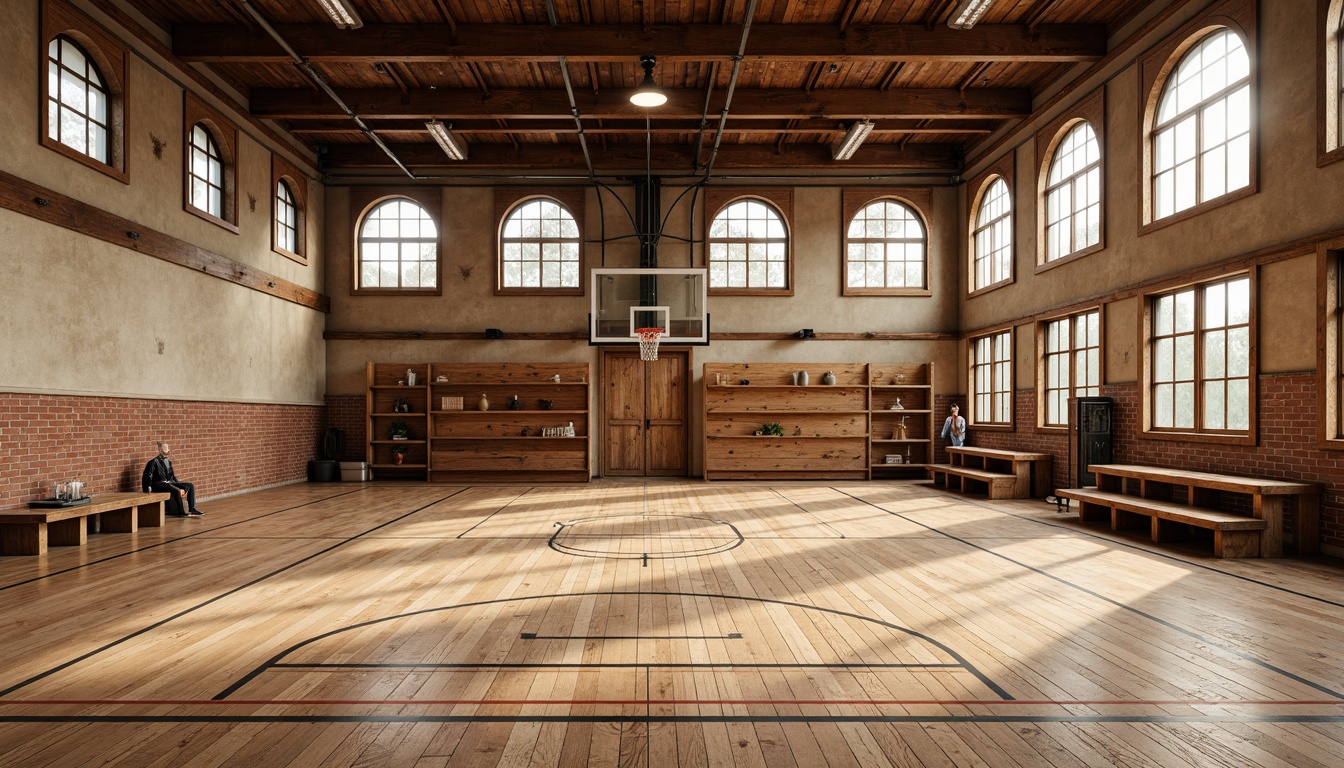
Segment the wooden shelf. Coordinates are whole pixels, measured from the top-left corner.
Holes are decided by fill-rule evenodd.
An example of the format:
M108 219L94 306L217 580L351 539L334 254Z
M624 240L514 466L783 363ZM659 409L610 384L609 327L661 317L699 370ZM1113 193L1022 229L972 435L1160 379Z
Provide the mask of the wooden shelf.
M568 415L585 415L589 412L585 410L561 409L546 410L536 409L526 409L514 410L493 408L487 411L481 411L472 409L434 410L429 413L434 416L462 415L485 416L497 416L501 414L545 414Z
M376 439L369 441L375 444L382 445L421 445L426 444L427 440L419 439L396 440L390 439Z
M718 363L705 365L702 374L704 410L704 477L708 479L870 479L874 473L921 471L932 460L933 440L928 437L891 438L897 419L904 419L911 435L933 435L933 363L842 363L828 364ZM793 385L791 379L799 369L806 369L815 383L828 369L836 374L836 384ZM785 436L741 434L757 423L779 422L785 429ZM881 458L899 451L903 457L909 450L910 463L885 464ZM730 381L749 379L752 384L712 384L719 375ZM888 407L899 397L906 407L895 411ZM904 377L903 383L889 383L897 374ZM808 434L788 434L798 426Z
M513 436L492 436L474 437L470 436L452 437L432 437L430 442L441 442L513 441L563 440L568 441L588 441L588 435L564 436L552 436L532 435L526 436L517 435Z
M369 464L370 468L375 469L416 469L423 470L427 468L427 464L416 464L406 463L398 464L392 463L382 464Z

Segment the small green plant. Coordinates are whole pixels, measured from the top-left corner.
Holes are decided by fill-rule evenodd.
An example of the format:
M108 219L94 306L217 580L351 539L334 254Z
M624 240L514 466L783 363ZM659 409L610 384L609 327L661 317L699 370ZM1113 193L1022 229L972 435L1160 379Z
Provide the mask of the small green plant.
M403 446L399 445L392 448L393 453L399 455L404 455L409 451L409 446Z
M394 421L389 424L388 428L389 436L393 439L406 439L409 435L409 428L406 422L400 421Z
M783 436L784 432L781 424L777 422L763 424L762 431L765 435L774 436Z

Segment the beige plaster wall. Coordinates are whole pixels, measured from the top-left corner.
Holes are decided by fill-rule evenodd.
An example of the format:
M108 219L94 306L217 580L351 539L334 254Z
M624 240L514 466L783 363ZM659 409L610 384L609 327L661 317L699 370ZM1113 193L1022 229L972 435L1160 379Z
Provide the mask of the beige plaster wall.
M1316 167L1316 3L1261 2L1257 101L1259 112L1259 193L1142 235L1139 231L1140 213L1141 110L1143 101L1138 63L1125 67L1104 85L1106 98L1104 251L1036 273L1037 163L1032 134L1023 134L1015 147L1015 283L964 301L961 312L962 330L973 330L1105 295L1109 292L1344 226L1344 208L1335 203L1344 195L1344 163ZM1259 299L1261 372L1312 370L1315 366L1315 266L1308 257L1263 268ZM1138 301L1127 299L1107 305L1107 379L1111 382L1134 381ZM1156 35L1137 50L1144 51L1162 41ZM1086 87L1077 93L1078 100L1092 92Z
M0 269L8 277L0 286L5 342L0 348L0 389L20 391L291 403L322 403L325 373L324 314L6 210L0 210ZM0 133L11 138L0 144L0 169L135 222L314 290L324 291L321 187L309 180L308 228L310 267L299 264L271 250L271 153L264 141L244 130L239 135L237 173L239 234L233 233L183 211L183 85L133 52L128 66L129 126L127 130L129 186L39 145L39 63L38 3L23 3L12 9L0 33ZM154 157L152 136L165 143L161 157Z

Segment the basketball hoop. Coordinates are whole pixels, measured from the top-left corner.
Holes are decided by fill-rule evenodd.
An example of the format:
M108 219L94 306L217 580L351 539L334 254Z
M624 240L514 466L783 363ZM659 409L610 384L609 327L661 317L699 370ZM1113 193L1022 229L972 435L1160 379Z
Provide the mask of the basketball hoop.
M652 327L635 329L632 333L639 337L640 355L642 361L657 361L659 340L665 333L663 328Z

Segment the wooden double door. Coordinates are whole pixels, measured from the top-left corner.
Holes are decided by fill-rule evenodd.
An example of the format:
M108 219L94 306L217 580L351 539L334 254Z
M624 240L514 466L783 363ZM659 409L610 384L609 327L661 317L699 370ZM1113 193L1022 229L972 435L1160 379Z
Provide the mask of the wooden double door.
M601 475L606 476L687 476L689 467L688 434L689 430L691 354L688 349L661 349L657 361L642 361L637 350L603 349L600 360L601 392Z

